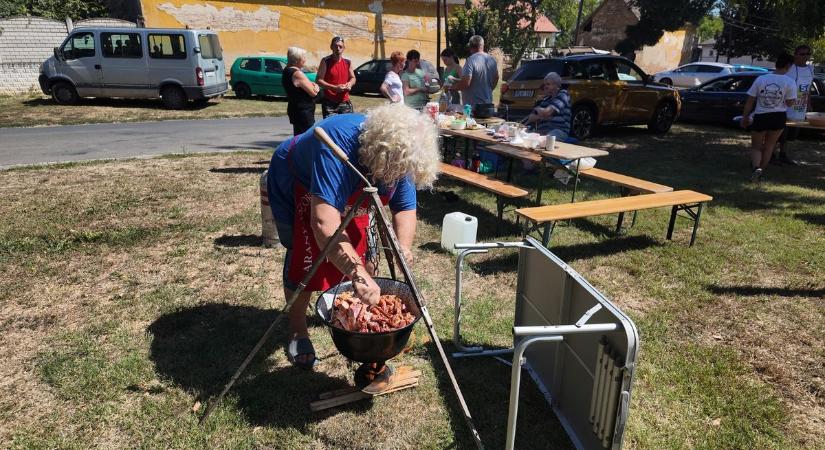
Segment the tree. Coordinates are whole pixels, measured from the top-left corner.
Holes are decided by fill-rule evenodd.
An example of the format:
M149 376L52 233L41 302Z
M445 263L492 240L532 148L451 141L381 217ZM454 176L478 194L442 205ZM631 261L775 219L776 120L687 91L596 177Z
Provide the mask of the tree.
M74 19L82 19L96 17L104 17L108 16L108 10L104 3L104 0L0 0L0 17L5 17L25 14L58 20L62 20L67 17Z
M714 15L704 16L700 22L698 28L698 32L700 43L709 39L716 39L722 32L724 25L721 17Z
M579 0L544 0L540 11L546 16L551 19L559 30L559 34L556 36L555 43L556 47L565 47L574 45L573 40L578 12ZM583 0L582 17L582 21L592 13L602 0Z
M535 44L536 40L535 26L542 4L542 0L485 0L484 6L493 11L498 11L498 46L507 54L511 55L513 65L515 68L527 50Z
M626 32L626 38L618 43L616 47L617 52L621 54L631 53L645 45L655 45L661 38L665 31L674 31L689 23L698 24L702 18L706 16L718 0L631 0L631 4L639 9L640 19L638 23L627 27Z
M732 57L747 55L756 56L766 55L772 57L784 51L791 51L796 44L813 42L825 35L825 4L820 0L726 0L720 10L720 16L725 24L720 39L715 46L717 50Z
M498 46L498 37L497 14L485 7L475 8L469 0L466 0L464 8L457 8L448 19L449 31L446 41L459 58L466 58L469 54L467 44L471 36L478 35L485 37L485 47L492 48Z

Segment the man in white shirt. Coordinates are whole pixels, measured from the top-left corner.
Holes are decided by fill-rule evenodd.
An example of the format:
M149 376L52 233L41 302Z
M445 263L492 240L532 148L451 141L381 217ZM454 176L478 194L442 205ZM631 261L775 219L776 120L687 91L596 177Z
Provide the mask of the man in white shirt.
M811 98L810 91L814 76L814 70L811 64L808 63L812 55L811 47L807 45L800 45L795 49L794 56L794 63L785 75L789 77L795 82L797 89L797 98L793 106L788 108L787 115L788 121L804 121L806 118L806 114L810 107ZM794 127L786 128L779 142L779 152L772 161L776 164L787 164L796 165L797 163L788 156L787 149L787 141L796 139L799 133L799 129Z

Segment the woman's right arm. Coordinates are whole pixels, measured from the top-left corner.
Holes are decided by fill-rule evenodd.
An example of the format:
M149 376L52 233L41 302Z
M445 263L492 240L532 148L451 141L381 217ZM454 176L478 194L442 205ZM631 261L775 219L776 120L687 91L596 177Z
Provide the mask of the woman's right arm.
M311 82L305 74L302 71L298 70L293 73L292 79L294 86L303 90L309 95L313 97L317 95L321 88L315 83Z
M756 97L751 96L749 95L746 101L744 106L742 118L740 123L743 128L749 127L750 122L750 114L753 109L755 103Z

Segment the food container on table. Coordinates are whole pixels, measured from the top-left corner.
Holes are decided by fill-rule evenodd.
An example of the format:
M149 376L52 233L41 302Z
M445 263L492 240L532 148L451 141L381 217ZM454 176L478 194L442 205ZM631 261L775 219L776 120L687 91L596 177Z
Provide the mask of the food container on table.
M811 125L816 126L820 126L825 127L825 113L817 112L810 112L806 114L806 119Z
M476 240L478 225L478 221L476 217L459 212L454 212L445 215L442 225L441 247L453 253L459 253L454 244L461 243L467 243L474 244Z
M466 121L464 120L453 120L450 124L450 128L454 130L462 130L466 128Z
M317 299L315 308L317 315L329 329L334 345L343 356L355 361L365 363L382 363L399 354L406 346L413 328L422 315L415 302L409 285L400 281L384 278L373 278L383 294L396 295L403 301L409 311L415 318L412 323L402 328L391 331L372 333L364 333L345 330L332 325L331 321L333 316L333 303L336 296L343 292L353 292L352 281L344 282L325 291Z

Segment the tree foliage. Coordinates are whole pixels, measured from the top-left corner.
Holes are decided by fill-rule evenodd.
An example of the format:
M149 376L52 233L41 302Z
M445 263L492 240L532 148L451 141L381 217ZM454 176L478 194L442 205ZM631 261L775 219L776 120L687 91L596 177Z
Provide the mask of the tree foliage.
M456 8L448 19L448 28L447 43L460 58L465 58L470 55L467 45L470 37L474 35L479 35L485 38L485 47L490 48L499 46L498 33L498 18L496 13L486 8L474 8L470 0L466 0L464 8Z
M717 50L732 57L748 55L773 57L782 52L791 50L800 43L812 43L822 38L825 33L825 4L820 0L726 0L720 10L720 16L724 22L724 27L716 46Z
M700 43L709 39L716 39L722 32L724 24L720 16L710 15L704 17L700 22L698 28L698 32Z
M104 17L108 16L108 10L103 0L0 0L0 17L7 17L17 15L27 15L38 16L58 20L62 20L68 17L75 19L81 19L97 17Z
M616 49L620 54L630 53L646 45L655 45L661 38L666 31L674 31L682 27L687 23L698 24L711 10L717 0L631 0L631 5L638 8L640 12L640 19L638 23L627 27L626 32L626 38L617 44Z
M556 38L555 43L556 47L565 47L574 45L573 40L578 12L579 0L544 0L540 11L552 21L560 31ZM592 13L602 0L583 0L582 21Z
M527 50L534 46L536 41L535 25L542 5L542 0L485 0L484 4L490 11L497 11L498 45L505 53L511 55L515 67Z

